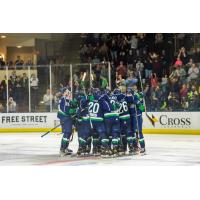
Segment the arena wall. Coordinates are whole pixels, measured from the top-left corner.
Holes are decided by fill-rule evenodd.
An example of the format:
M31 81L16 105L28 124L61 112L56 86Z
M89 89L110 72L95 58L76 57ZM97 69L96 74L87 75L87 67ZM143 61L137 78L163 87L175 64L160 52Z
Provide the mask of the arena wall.
M148 112L149 117L153 120L150 121L147 116L143 112L143 132L146 134L200 134L200 112ZM10 133L29 132L44 132L48 131L52 128L59 124L59 121L57 117L57 113L0 113L0 133L4 133L6 132ZM58 127L54 132L59 132L62 130Z

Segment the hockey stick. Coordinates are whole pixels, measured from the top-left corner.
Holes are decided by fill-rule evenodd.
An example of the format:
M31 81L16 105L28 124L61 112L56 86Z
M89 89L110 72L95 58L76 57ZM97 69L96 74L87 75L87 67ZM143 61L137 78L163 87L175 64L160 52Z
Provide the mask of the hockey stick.
M155 127L155 123L152 118L148 115L146 107L146 104L144 96L143 97L145 112L145 113L147 117L153 126ZM140 83L142 93L144 94L143 86L141 76L140 70L139 72L138 70Z
M135 104L134 108L135 106L136 117L135 115L136 119L136 123L137 131L134 133L136 134L135 137L136 135L137 148L140 149L139 144L138 146L139 138L139 127L138 118L137 107Z
M65 122L63 122L59 124L45 133L40 136L43 137L45 136L60 126ZM73 115L71 118L73 119L76 115Z
M42 137L46 136L48 134L63 124L65 122L61 123L56 126L42 135L40 136Z

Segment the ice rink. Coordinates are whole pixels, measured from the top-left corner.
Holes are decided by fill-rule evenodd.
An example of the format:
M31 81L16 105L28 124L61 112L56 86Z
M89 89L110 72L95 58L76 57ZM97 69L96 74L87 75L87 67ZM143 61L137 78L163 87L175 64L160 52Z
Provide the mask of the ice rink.
M200 165L200 136L196 135L169 135L147 134L145 135L147 151L147 155L143 156L138 155L134 156L128 156L113 158L87 157L62 157L64 158L59 157L59 151L60 141L62 136L52 133L42 138L40 137L42 133L0 133L0 166L23 166L27 165L46 166L54 166L61 165L65 166L104 165L110 166L114 165L135 166L173 166L177 165L182 166L187 166ZM76 152L78 147L77 142L77 138L75 135L72 143L70 143L70 148Z

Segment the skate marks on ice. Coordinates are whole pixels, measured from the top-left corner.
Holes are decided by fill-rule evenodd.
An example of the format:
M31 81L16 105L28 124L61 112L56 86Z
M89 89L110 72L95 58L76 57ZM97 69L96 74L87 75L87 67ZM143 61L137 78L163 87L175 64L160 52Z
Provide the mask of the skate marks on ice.
M61 135L54 135L53 133L41 139L39 133L32 133L24 134L0 134L0 165L8 166L12 165L13 166L21 165L20 166L30 165L39 166L54 166L61 165L68 166L103 165L110 166L114 165L133 166L174 166L179 165L183 166L200 165L200 136L190 135L145 135L147 147L147 155L143 156L138 155L134 156L125 156L113 158L89 157L78 157L74 156L59 157L59 150ZM78 146L76 137L74 137L74 141L70 144L70 148L76 153Z

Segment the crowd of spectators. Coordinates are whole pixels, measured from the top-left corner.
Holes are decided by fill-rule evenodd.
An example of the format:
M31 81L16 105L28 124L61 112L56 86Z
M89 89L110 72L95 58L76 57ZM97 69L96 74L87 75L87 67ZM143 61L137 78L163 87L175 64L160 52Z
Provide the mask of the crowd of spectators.
M58 105L58 102L61 96L61 91L64 86L60 87L60 89L53 91L50 95L50 89L48 88L47 87L46 92L43 96L42 94L43 90L40 90L39 84L39 80L36 74L31 74L30 81L30 99L31 101L29 102L29 80L26 73L25 73L21 76L14 70L9 77L8 82L8 112L29 112L29 104L30 102L31 108L30 106L31 112L42 112L40 111L50 112L51 109L50 106L52 100L52 110L56 110ZM7 77L5 76L3 80L0 83L0 113L7 112Z
M139 75L139 71L141 74L141 81L144 87L144 92L148 110L155 111L171 111L188 110L193 111L200 110L200 48L190 48L192 47L189 34L164 34L160 33L154 34L100 34L94 33L96 34L83 34L83 43L80 49L80 60L85 63L89 62L94 64L93 71L95 75L98 71L98 76L102 76L101 67L96 63L103 63L108 61L111 63L112 77L112 88L119 87L124 91L129 87L133 88L134 90L141 89ZM176 53L174 47L174 37L179 37L182 46Z
M1 54L0 56L0 69L5 69L7 65L8 67L8 69L22 69L26 66L32 66L33 64L33 62L29 59L26 61L25 61L18 55L15 61L14 62L12 61L5 62Z
M175 51L174 46L174 38L175 34L163 34L159 33L155 34L100 34L96 33L94 34L82 34L82 44L80 48L80 58L82 63L79 67L73 66L73 91L77 93L82 86L82 77L86 74L84 85L88 89L91 85L105 90L108 86L108 62L110 63L111 69L111 79L112 89L117 87L124 91L128 88L135 90L141 90L141 82L143 86L148 111L175 111L184 110L195 111L200 110L200 48L191 48L191 42L188 42L189 34L184 35L180 34L178 36L181 42L182 47ZM40 103L43 102L44 111L50 111L50 101L52 101L52 107L55 111L60 97L62 88L71 85L70 74L65 68L56 66L52 70L53 88L50 96L49 81L49 68L37 68L37 74L32 74L30 78L31 112L40 111ZM29 80L26 73L18 74L18 69L22 69L27 64L18 56L15 62L6 63L0 55L0 68L4 69L7 64L10 70L8 79L9 99L9 112L29 112L29 88L28 86ZM5 75L0 82L0 112L6 112L7 88L7 79ZM92 73L90 77L90 69L89 64L84 67L84 63L91 63ZM59 63L63 64L61 59ZM31 65L31 61L27 63ZM141 73L141 81L139 77ZM55 69L58 69L55 74Z
M19 111L28 110L28 78L26 73L21 74L23 75L18 75L15 70L13 70L8 79L8 94L9 112L14 112ZM0 101L2 106L0 110L0 112L2 112L6 111L6 107L7 95L7 79L6 74L3 79L3 80L0 81ZM14 103L14 107L13 105Z

